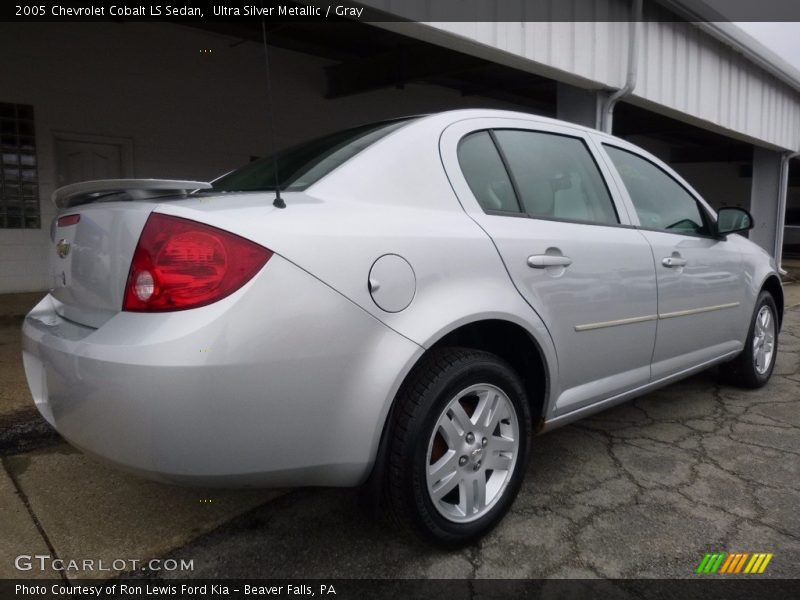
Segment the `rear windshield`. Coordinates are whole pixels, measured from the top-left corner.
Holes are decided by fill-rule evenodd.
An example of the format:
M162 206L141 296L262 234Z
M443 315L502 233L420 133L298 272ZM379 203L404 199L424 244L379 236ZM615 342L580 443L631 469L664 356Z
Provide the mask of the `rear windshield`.
M213 190L226 192L276 190L276 169L280 189L288 191L302 191L369 146L390 133L407 124L413 119L408 118L361 126L337 132L278 152L276 157L277 170L272 156L259 159L227 174L212 182Z

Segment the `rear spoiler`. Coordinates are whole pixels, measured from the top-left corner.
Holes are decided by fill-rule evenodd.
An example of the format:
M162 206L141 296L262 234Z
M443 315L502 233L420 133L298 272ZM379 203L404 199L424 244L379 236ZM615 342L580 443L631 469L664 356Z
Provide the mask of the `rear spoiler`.
M141 200L177 194L185 197L189 191L213 188L210 183L205 182L178 180L146 179L109 179L82 182L72 184L56 189L52 195L53 202L59 208L63 208L90 203L100 200L106 201L117 200Z

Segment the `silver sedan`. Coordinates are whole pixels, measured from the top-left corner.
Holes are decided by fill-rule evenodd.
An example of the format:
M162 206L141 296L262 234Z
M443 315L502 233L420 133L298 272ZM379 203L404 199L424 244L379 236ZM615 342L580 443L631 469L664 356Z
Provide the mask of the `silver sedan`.
M223 486L353 486L369 482L395 520L427 539L450 546L471 542L499 522L520 488L534 434L554 428L717 364L738 385L762 387L773 370L783 306L781 283L772 257L741 235L753 226L749 213L732 207L715 212L682 178L655 157L622 140L565 122L513 112L466 110L372 124L336 133L249 164L214 181L120 180L73 184L54 192L60 212L52 228L51 291L24 321L23 357L29 385L40 413L74 446L141 475L170 482Z

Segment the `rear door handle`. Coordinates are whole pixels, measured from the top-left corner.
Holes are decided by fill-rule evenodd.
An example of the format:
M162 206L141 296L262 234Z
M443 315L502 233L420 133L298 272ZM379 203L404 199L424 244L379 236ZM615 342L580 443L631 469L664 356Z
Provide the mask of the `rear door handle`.
M687 260L682 258L676 257L667 257L662 259L662 265L668 268L683 267L687 265Z
M550 267L567 267L572 264L572 259L566 256L550 255L544 254L546 255L533 255L528 257L527 262L529 267L538 269Z

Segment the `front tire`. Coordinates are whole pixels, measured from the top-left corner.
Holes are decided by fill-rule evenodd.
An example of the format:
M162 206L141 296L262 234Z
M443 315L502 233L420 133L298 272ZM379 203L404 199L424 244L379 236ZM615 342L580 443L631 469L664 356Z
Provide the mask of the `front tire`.
M754 389L764 386L768 381L774 368L777 355L778 341L778 314L775 302L771 294L766 291L762 291L757 300L744 349L739 356L732 361L722 366L722 370L727 380L737 386Z
M384 485L386 504L395 522L431 542L450 547L464 546L488 533L509 509L520 488L527 464L531 437L531 419L528 399L519 376L505 361L490 353L470 349L449 348L434 350L411 374L399 392L389 447L387 473Z

